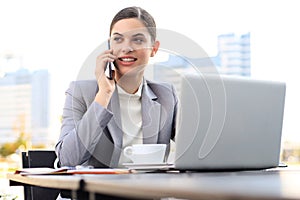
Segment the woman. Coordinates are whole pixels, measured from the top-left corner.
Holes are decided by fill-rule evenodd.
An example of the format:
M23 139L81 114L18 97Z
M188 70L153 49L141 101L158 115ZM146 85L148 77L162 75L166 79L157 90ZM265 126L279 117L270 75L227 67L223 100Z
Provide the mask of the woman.
M91 165L95 167L121 167L123 162L129 162L123 155L122 151L127 145L142 143L163 143L169 145L175 134L175 121L177 106L177 99L174 89L172 85L152 82L144 79L144 71L150 57L153 57L156 53L160 44L156 39L156 25L154 20L148 12L138 7L129 7L118 12L112 21L110 28L110 37L109 41L111 49L105 51L97 57L95 74L97 80L77 81L71 83L69 88L66 92L66 99L63 114L63 118L60 137L56 147L56 151L61 166ZM113 62L115 66L112 80L106 77L104 72L108 62Z

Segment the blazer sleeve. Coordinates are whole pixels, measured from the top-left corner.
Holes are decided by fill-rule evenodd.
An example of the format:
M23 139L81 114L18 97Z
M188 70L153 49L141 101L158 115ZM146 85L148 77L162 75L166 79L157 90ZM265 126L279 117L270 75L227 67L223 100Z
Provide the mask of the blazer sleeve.
M95 91L94 91L82 82L72 82L69 88L66 92L66 97L63 110L61 131L58 143L56 145L55 149L61 166L73 166L80 165L87 161L91 156L105 128L113 115L110 111L104 108L99 104L94 101Z
M175 89L173 85L171 85L173 97L174 99L174 111L172 125L172 129L171 138L174 142L175 140L176 128L177 124L178 110L178 97Z

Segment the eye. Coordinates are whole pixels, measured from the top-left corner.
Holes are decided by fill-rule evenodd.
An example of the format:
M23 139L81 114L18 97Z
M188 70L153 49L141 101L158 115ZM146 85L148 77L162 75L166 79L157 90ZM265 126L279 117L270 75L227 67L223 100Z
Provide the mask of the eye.
M121 37L114 37L113 40L114 42L118 43L122 42L123 38Z
M133 42L137 44L141 44L145 41L144 38L138 37L137 38L133 38Z

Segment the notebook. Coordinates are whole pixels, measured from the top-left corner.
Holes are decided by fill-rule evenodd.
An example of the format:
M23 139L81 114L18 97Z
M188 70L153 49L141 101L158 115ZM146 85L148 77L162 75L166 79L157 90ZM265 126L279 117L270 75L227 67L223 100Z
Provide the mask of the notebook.
M279 166L282 128L284 110L285 94L286 87L285 83L273 81L258 80L247 78L229 76L211 75L200 76L192 75L187 75L182 78L181 85L181 93L179 97L180 106L177 124L175 160L175 169L189 170L217 170L246 169L261 169Z

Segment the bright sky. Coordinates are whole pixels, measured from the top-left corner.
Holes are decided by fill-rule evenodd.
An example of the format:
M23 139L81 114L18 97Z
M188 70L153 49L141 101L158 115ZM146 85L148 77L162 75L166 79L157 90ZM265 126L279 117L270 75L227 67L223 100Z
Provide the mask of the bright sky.
M283 132L284 139L300 141L298 116L300 112L300 98L298 87L299 83L297 69L300 65L299 53L300 41L300 33L299 24L300 14L297 0L265 0L261 1L245 0L201 0L197 1L185 0L165 0L161 1L139 0L129 0L125 1L115 0L106 1L92 0L53 0L49 1L31 0L0 0L0 57L10 52L18 57L22 57L22 66L32 70L47 68L51 74L52 82L51 89L51 104L53 132L59 134L58 117L61 113L64 100L64 92L70 81L75 79L82 64L87 57L96 47L107 39L110 21L117 11L125 7L134 5L143 7L153 15L156 20L158 28L167 29L178 32L195 41L211 56L215 56L217 52L217 35L227 33L245 34L250 31L251 35L252 76L257 78L283 81L287 83L287 89L285 113ZM3 59L0 63L0 70L13 70L11 69L3 69Z

